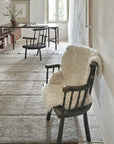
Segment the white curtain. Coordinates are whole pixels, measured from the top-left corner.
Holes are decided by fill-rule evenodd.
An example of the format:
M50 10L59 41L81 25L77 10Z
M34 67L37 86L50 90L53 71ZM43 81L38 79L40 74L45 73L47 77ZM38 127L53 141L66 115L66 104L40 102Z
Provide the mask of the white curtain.
M68 33L68 39L71 44L75 44L79 45L80 44L84 45L88 45L88 30L85 26L85 21L86 15L85 11L86 1L84 0L70 0L69 3L69 18Z

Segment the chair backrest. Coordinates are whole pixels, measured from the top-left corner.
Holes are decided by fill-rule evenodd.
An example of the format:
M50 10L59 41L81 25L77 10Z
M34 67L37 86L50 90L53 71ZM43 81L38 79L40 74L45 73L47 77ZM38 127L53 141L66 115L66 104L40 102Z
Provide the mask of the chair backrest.
M51 78L48 85L47 85L46 89L51 88L51 86L54 86L55 89L52 88L52 93L53 91L52 97L54 97L54 90L55 92L55 98L52 106L56 106L59 105L63 106L63 109L69 109L69 110L73 109L77 107L84 107L92 103L91 94L94 78L96 67L98 65L97 73L98 71L100 63L101 65L99 54L97 51L88 47L81 47L73 46L69 46L64 54L62 58L61 67L60 71L54 74ZM46 79L48 79L48 70L49 68L53 68L53 65L46 66L47 70L47 74ZM46 106L50 108L51 102ZM44 96L48 96L48 91L46 95L45 93ZM61 88L63 88L63 92L65 93L62 93ZM49 99L51 97L50 95ZM58 90L58 95L57 93ZM49 88L48 86L49 84ZM60 92L59 90L60 88ZM57 101L56 99L57 97Z
M82 108L86 106L91 105L91 103L86 104L86 101L87 95L91 95L91 92L93 85L95 73L96 68L97 64L98 63L93 62L90 66L90 71L88 79L86 84L82 86L76 86L78 87L74 86L75 87L71 86L68 86L63 88L64 96L63 103L62 108L63 106L63 113L65 108L66 109L70 110L74 109L78 107L82 107ZM69 94L67 96L67 93L71 93ZM67 108L66 106L67 103Z
M76 88L75 86L73 90L70 86L64 89L63 88L64 94L63 108L69 109L69 110L74 108L86 105L91 102L90 101L89 96L91 93L92 88L94 79L95 71L97 65L95 62L90 65L89 60L96 55L95 51L88 47L78 46L69 46L66 51L62 58L61 71L63 76L66 81L66 85L70 85L71 83L71 86L76 85L83 85L85 86L81 87ZM68 93L67 88L69 89L69 91Z
M75 85L80 85L87 82L87 79L89 75L89 62L88 64L89 58L90 58L95 55L94 54L90 48L81 46L69 46L64 54L62 58L61 69L61 71L65 79L70 82Z
M46 45L47 33L48 27L43 27L39 28L33 29L34 33L34 38L36 38L37 40L34 39L33 42L33 46L35 44L39 45L39 43L41 47L42 46Z

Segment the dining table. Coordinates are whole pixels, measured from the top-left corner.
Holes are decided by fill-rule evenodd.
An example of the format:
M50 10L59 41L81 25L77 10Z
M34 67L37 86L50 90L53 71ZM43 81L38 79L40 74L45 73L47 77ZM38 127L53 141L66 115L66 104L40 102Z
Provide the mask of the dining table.
M57 44L59 44L59 24L53 23L40 24L38 23L18 23L15 25L10 24L12 23L6 23L8 24L0 25L0 38L5 36L6 34L10 34L12 37L13 49L15 49L14 33L15 30L18 29L26 28L30 28L34 29L32 28L48 27L48 47L50 47L50 42L56 43L55 44L55 50L57 50ZM51 33L52 29L54 31L54 35L52 37Z

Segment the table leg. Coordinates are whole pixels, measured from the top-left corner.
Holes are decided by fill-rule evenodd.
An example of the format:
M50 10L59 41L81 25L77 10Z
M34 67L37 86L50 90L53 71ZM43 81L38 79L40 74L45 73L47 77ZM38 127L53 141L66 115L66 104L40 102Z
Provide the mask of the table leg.
M14 38L14 34L12 34L12 39L13 47L13 51L15 48L15 43Z
M0 33L2 36L2 28L0 28Z

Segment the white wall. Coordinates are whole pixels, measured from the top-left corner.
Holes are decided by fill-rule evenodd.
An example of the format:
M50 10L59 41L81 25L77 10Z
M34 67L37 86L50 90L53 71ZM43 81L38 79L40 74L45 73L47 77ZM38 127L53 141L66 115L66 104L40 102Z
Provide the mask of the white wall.
M45 13L45 0L30 0L30 22L43 23L44 23Z
M44 23L45 15L45 0L30 0L30 22L33 23ZM22 29L22 36L33 36L33 32L32 29Z
M96 98L95 102L96 108L96 113L98 117L100 123L103 130L103 134L105 142L105 144L114 144L114 0L92 0L92 39L93 47L98 50L100 51L103 61L103 77L100 79L99 80L96 76L95 83L95 90Z
M0 0L0 25L7 24L5 23L10 23L10 18L5 16L3 16L3 12L6 10L6 6L10 6L9 5L11 1L12 0Z

